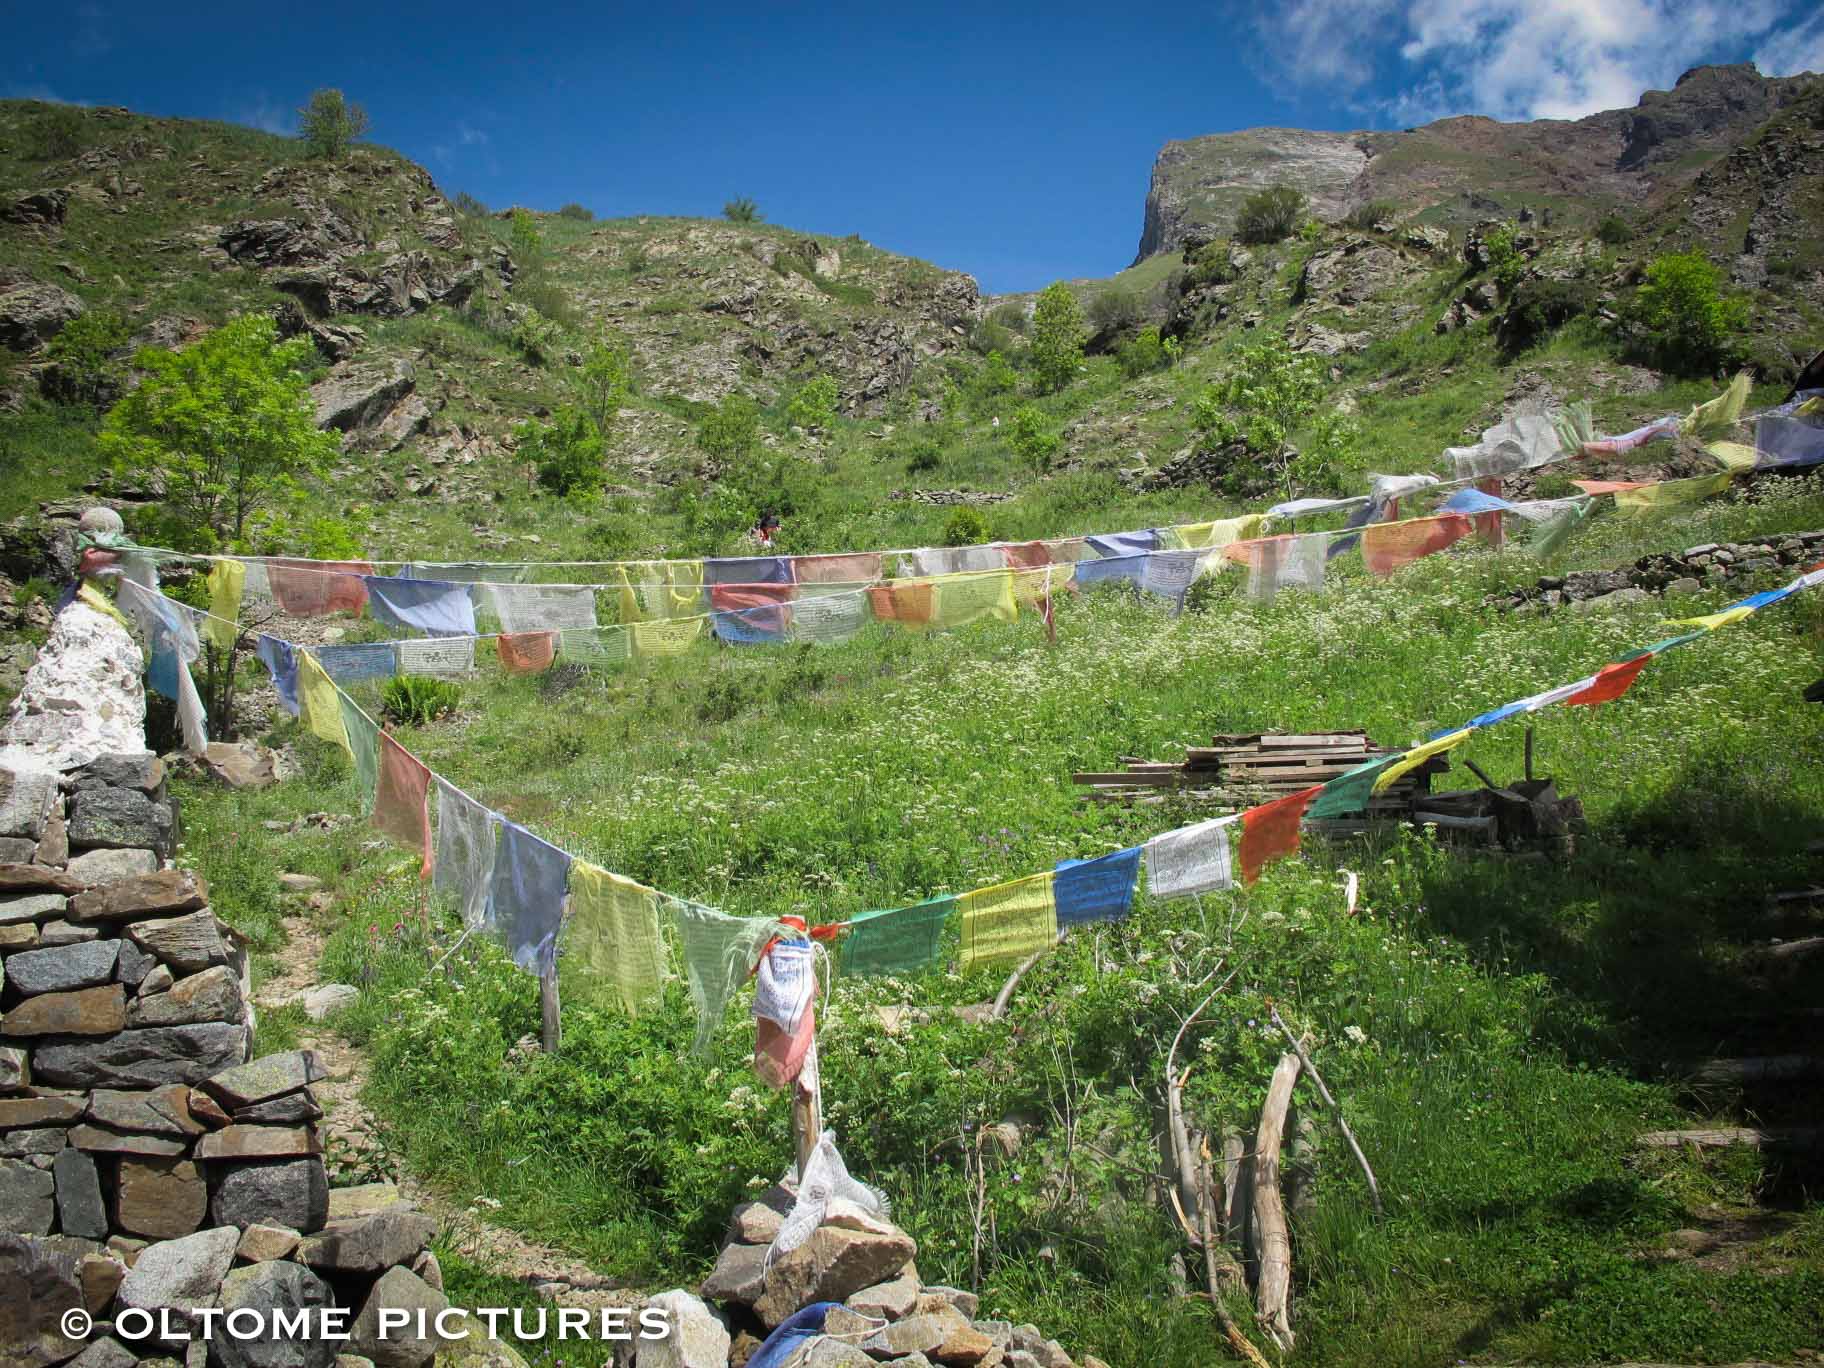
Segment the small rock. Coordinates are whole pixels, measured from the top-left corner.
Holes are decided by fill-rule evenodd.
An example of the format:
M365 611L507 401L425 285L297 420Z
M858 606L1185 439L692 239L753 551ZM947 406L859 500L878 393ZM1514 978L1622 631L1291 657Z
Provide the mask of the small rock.
M395 1184L384 1182L377 1182L334 1189L328 1196L327 1221L333 1225L360 1220L401 1203L403 1198Z
M214 914L205 908L180 917L137 922L127 927L127 934L135 943L167 964L179 975L195 973L226 960L227 954Z
M155 967L148 971L140 984L137 995L141 1000L167 992L176 981L175 976L169 966L155 963Z
M296 1256L299 1262L340 1273L374 1273L411 1260L435 1235L435 1224L430 1217L402 1203L355 1222L341 1224L302 1241Z
M921 1309L925 1309L922 1304L926 1298L938 1299L951 1306L966 1318L973 1320L979 1311L979 1298L974 1292L947 1286L934 1286L921 1289L920 1294Z
M231 1119L236 1123L247 1125L296 1125L320 1120L324 1113L308 1089L236 1110Z
M102 1127L84 1124L72 1128L68 1133L69 1143L79 1149L97 1153L173 1157L184 1154L189 1147L187 1141L175 1139L166 1136L117 1133Z
M283 891L295 893L308 893L316 891L323 886L323 881L318 877L301 873L283 872L278 875L278 883Z
M13 955L5 961L5 982L22 995L58 992L106 984L114 975L120 942L95 940L67 946L36 949Z
M1580 613L1607 612L1648 600L1651 596L1647 590L1632 585L1592 598L1576 600L1572 603L1573 610Z
M151 849L96 849L75 856L68 863L68 872L89 886L98 886L143 877L158 872L159 859Z
M61 993L49 993L27 999L0 1018L0 1032L13 1037L47 1035L72 1036L111 1036L122 1031L126 1025L124 989L117 983L104 986Z
M59 776L48 769L0 767L0 836L20 838L33 844L42 837L59 797Z
M84 1099L76 1097L45 1096L8 1099L0 1099L0 1133L28 1128L72 1124L83 1115L86 1108Z
M173 824L170 806L155 801L142 792L123 788L95 788L74 794L68 825L68 837L72 848L143 848L167 854L171 847Z
M316 1051L295 1050L268 1056L220 1073L204 1081L203 1088L230 1110L246 1106L288 1093L323 1079L328 1076Z
M440 1292L444 1290L444 1283L440 1262L431 1250L427 1249L420 1253L411 1266L411 1271L429 1286Z
M42 921L54 916L61 916L67 908L68 898L54 893L36 893L10 897L0 896L0 924L12 924Z
M138 990L148 976L158 964L157 959L130 940L122 939L114 942L118 949L115 979L130 990ZM167 987L170 976L167 970Z
M726 1368L732 1340L726 1325L702 1300L681 1289L674 1289L651 1298L646 1305L664 1310L669 1323L668 1334L662 1339L635 1339L633 1359L634 1368Z
M7 1368L49 1368L70 1359L85 1347L81 1341L65 1338L61 1324L64 1314L84 1308L78 1270L81 1255L75 1248L88 1242L37 1239L15 1234L0 1234L0 1346ZM0 1178L0 1226L10 1223L11 1212L4 1203L4 1178Z
M104 1337L90 1343L85 1350L69 1363L68 1368L135 1368L139 1361L135 1354L112 1337Z
M0 1045L0 1092L16 1091L29 1085L30 1077L27 1054L22 1048Z
M100 936L96 927L78 927L62 920L52 920L40 925L37 940L41 947L56 947L83 943L95 940Z
M192 1157L200 1162L284 1158L315 1154L321 1151L314 1132L310 1127L288 1127L233 1124L226 1128L206 1134L196 1144Z
M0 1158L0 1230L20 1235L44 1236L50 1231L55 1213L53 1176L49 1171L41 1170L22 1160ZM0 1268L5 1267L5 1254L9 1243L0 1235Z
M307 991L301 1000L307 1016L310 1020L319 1022L353 1004L359 998L359 990L352 985L333 983L318 986Z
M246 1228L237 1247L236 1259L251 1263L256 1263L287 1258L300 1242L301 1236L298 1232L285 1227L261 1223L256 1223Z
M849 1297L846 1304L855 1311L866 1316L894 1321L909 1315L916 1309L921 1293L919 1281L915 1271L909 1271L887 1281L862 1289Z
M731 1302L750 1306L758 1300L764 1289L767 1246L730 1243L721 1250L715 1267L699 1289L704 1298L720 1302Z
M889 1236L824 1227L816 1230L803 1246L775 1259L767 1275L765 1289L753 1308L769 1330L801 1307L815 1301L840 1301L897 1273L916 1256L916 1243L901 1231Z
M186 1138L201 1134L206 1127L191 1114L189 1102L190 1090L185 1085L174 1084L150 1091L97 1089L90 1094L88 1120L122 1131L137 1131Z
M105 1239L108 1233L108 1223L96 1164L90 1156L75 1149L67 1149L58 1155L52 1166L59 1223L61 1233L92 1239Z
M317 1334L281 1339L275 1332L279 1311L294 1319L299 1311L315 1311L335 1304L330 1287L314 1273L292 1262L263 1261L229 1271L222 1283L219 1304L228 1313L244 1309L254 1312L265 1333L257 1338L218 1336L211 1346L210 1360L221 1368L329 1368L335 1360L338 1341Z
M28 1159L34 1156L52 1156L64 1150L69 1142L69 1131L56 1127L12 1130L0 1135L0 1157L16 1159Z
M138 998L129 1009L128 1024L134 1026L165 1026L213 1022L236 1022L246 1019L238 975L226 965L218 965L178 980L169 990Z
M84 1254L79 1262L78 1271L84 1306L91 1314L100 1315L114 1299L119 1286L127 1271L127 1265L121 1257L111 1252Z

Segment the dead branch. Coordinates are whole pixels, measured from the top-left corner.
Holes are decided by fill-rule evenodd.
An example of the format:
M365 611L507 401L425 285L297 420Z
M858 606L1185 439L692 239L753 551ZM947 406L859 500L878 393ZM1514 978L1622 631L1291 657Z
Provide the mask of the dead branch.
M1241 1272L1227 1250L1215 1236L1211 1221L1214 1193L1205 1192L1206 1200L1201 1205L1202 1214L1201 1239L1204 1255L1206 1282L1210 1299L1230 1345L1241 1358L1255 1368L1271 1368L1259 1349L1244 1335L1227 1306L1224 1292L1241 1284Z
M1300 1067L1298 1053L1283 1054L1273 1074L1261 1116L1254 1153L1253 1198L1254 1240L1258 1263L1256 1290L1257 1317L1281 1352L1291 1352L1296 1339L1289 1322L1291 1259L1289 1235L1280 1189L1279 1160L1287 1109Z
M1183 1113L1182 1088L1189 1071L1177 1074L1176 1056L1186 1032L1228 983L1225 977L1181 1023L1173 1039L1164 1064L1168 1128L1175 1182L1174 1197L1187 1233L1194 1245L1200 1241L1201 1219L1188 1219L1199 1214L1199 1196L1195 1182L1196 1168ZM1221 970L1220 962L1204 982Z
M1824 1128L1800 1127L1694 1129L1647 1132L1637 1137L1634 1143L1637 1148L1681 1148L1689 1146L1701 1149L1742 1146L1760 1149L1818 1147L1824 1140Z
M1004 1015L1012 996L1023 976L1063 940L1068 931L1060 931L1051 946L1036 952L1020 963L1010 975L995 999L989 1015L989 1020L1000 1020Z
M1269 1004L1270 1019L1282 1030L1298 1057L1300 1063L1312 1080L1364 1174L1369 1187L1373 1208L1377 1217L1383 1214L1383 1205L1376 1178L1363 1152L1338 1103L1325 1084L1301 1043L1287 1025L1274 1004Z

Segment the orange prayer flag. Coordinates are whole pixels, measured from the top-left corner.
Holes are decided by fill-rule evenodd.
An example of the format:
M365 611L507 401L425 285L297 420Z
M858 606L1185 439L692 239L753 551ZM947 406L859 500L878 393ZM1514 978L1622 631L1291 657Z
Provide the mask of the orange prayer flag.
M1644 653L1632 659L1608 665L1598 672L1589 686L1563 700L1564 706L1600 704L1618 699L1629 690L1640 673L1653 658L1652 653Z
M931 621L934 603L934 588L929 582L893 582L867 590L875 619L883 621L895 621L909 625L926 625Z
M1001 549L1008 565L1013 568L1043 568L1052 563L1050 549L1044 541L1033 541L1025 543L1004 545Z
M1249 885L1257 882L1265 865L1273 860L1297 852L1300 844L1300 825L1306 808L1322 789L1322 784L1307 788L1242 813L1242 835L1240 845L1240 859L1243 882Z
M1472 531L1472 521L1465 515L1450 514L1436 517L1369 525L1362 533L1362 546L1365 563L1371 573L1384 578L1406 564L1445 548Z
M501 664L509 673L536 673L549 668L554 661L558 634L553 631L514 633L501 633L497 639L497 654Z
M380 752L372 821L374 827L406 847L422 853L421 878L429 878L432 868L432 849L428 807L428 795L431 773L425 765L383 731L379 736Z
M374 566L365 562L320 562L304 560L274 559L266 562L268 587L285 614L303 617L318 617L341 611L359 617L367 606L368 594L363 576L374 574Z

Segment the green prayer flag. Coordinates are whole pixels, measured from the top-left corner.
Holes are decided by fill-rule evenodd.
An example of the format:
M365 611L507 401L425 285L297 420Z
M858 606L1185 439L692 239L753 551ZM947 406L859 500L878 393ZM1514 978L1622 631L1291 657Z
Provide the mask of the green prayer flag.
M376 793L378 770L378 728L346 695L338 693L338 697L342 718L354 764L355 775L363 797L363 812L371 810Z
M693 1054L705 1052L736 991L752 971L765 944L786 929L774 919L732 917L702 905L675 898L667 898L676 916L691 999L697 1015Z
M1578 501L1539 525L1529 544L1529 552L1542 558L1556 552L1594 508L1595 500L1590 497Z
M841 944L841 966L846 973L883 975L924 971L937 963L944 931L957 899L952 895L900 908L864 912L853 918Z
M1404 758L1404 753L1375 758L1355 767L1325 784L1304 813L1307 818L1338 818L1365 812L1381 772Z

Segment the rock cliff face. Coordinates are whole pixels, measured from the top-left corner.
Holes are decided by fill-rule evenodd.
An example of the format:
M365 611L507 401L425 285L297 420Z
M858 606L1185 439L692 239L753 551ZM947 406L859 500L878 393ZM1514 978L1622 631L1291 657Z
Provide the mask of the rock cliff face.
M1212 135L1167 144L1155 163L1137 259L1179 248L1189 233L1226 235L1245 196L1268 184L1290 184L1307 193L1317 214L1328 219L1376 198L1393 200L1402 216L1464 224L1529 208L1592 218L1690 183L1707 163L1748 140L1770 119L1823 84L1815 77L1765 78L1747 64L1689 70L1670 91L1648 91L1631 110L1604 111L1582 119L1504 123L1481 117L1454 117L1400 132L1321 132L1267 128Z

